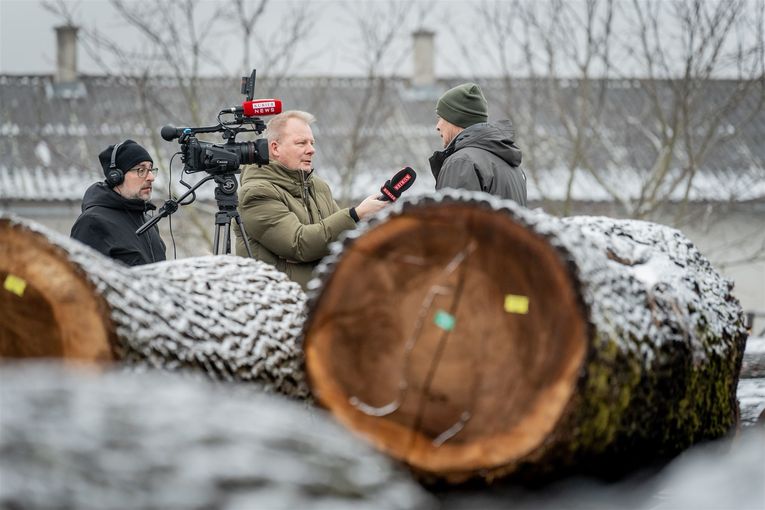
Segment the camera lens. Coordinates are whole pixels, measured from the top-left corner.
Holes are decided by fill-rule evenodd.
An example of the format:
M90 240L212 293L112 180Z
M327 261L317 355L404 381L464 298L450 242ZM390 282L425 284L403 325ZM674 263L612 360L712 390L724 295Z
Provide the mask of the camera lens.
M241 164L256 164L261 165L269 163L268 154L268 141L264 138L255 140L254 142L241 142L237 144Z

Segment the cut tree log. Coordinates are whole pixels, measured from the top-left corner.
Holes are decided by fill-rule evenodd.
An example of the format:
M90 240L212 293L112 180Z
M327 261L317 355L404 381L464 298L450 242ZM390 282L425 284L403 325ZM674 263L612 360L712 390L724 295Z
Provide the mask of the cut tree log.
M251 259L232 256L196 257L130 268L106 257L87 246L29 221L2 216L0 220L0 315L0 358L59 358L97 363L120 361L131 365L178 370L200 370L215 380L254 382L266 390L301 398L309 397L299 339L305 318L305 296L300 287L271 266Z
M66 370L60 363L13 362L3 364L0 376L2 415L0 422L0 508L153 509L312 509L435 509L437 502L398 465L355 438L322 411L291 400L251 390L252 384L211 383L165 372L130 373L106 371Z
M679 231L652 223L591 217L560 219L479 193L451 192L410 199L394 205L384 214L348 233L318 268L318 277L310 283L309 313L304 342L309 383L316 398L345 425L429 479L458 483L473 478L552 475L571 471L614 474L672 456L696 442L721 437L737 424L736 389L746 335L743 310L730 292L732 287Z

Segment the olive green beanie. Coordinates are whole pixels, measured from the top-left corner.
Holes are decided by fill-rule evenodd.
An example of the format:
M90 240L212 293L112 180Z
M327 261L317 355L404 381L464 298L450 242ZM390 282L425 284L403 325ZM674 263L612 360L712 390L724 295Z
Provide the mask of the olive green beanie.
M479 86L474 83L464 83L453 88L445 92L438 100L436 111L439 117L459 127L466 128L475 124L488 121L488 107L487 102Z

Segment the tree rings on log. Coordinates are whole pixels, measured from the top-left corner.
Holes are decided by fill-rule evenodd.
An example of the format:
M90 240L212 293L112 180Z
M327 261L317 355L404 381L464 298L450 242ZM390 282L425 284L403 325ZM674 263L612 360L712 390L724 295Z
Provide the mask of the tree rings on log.
M79 268L71 263L66 251L49 242L45 236L7 218L0 218L0 281L4 285L0 292L0 358L58 358L102 362L114 359L113 334L108 327L108 308L103 298L98 294Z
M347 425L372 439L379 447L422 471L443 473L476 471L506 464L509 459L521 458L536 448L548 437L572 396L587 347L587 321L570 271L558 252L540 236L503 215L465 203L454 202L443 206L420 209L416 215L396 215L347 245L314 306L304 344L313 392Z

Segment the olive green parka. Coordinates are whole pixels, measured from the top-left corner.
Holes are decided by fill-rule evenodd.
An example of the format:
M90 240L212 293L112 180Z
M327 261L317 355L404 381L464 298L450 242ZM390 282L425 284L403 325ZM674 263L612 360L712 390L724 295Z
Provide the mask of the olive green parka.
M269 165L260 167L252 165L243 167L239 195L239 212L248 237L254 258L273 265L305 289L313 269L323 257L329 253L328 245L339 237L342 232L356 226L348 208L341 209L334 200L328 184L312 172L307 174L299 170L291 170L273 160ZM247 254L239 229L235 228L237 254L243 256Z

